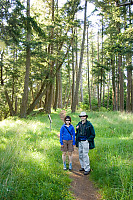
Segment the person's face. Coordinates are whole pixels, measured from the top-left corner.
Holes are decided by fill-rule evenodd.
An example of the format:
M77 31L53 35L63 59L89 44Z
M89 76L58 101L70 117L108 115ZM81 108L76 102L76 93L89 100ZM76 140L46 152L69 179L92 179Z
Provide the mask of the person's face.
M82 116L80 117L82 122L85 122L86 120L86 116Z
M66 121L66 125L69 125L70 123L70 119L66 119L65 123Z

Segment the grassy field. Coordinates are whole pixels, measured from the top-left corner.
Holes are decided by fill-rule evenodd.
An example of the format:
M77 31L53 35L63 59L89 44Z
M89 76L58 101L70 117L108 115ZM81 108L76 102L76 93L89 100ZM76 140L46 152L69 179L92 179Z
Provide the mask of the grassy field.
M51 114L52 122L52 130L50 132L48 115L42 113L30 116L26 119L21 119L17 117L9 118L0 122L0 200L26 200L69 200L74 199L69 189L71 180L69 178L69 174L62 169L62 163L59 139L57 135L63 122L60 120L59 115L60 110ZM91 121L95 128L96 134L95 143L97 147L89 152L91 163L91 168L93 168L93 172L89 176L99 188L104 200L133 200L132 192L133 164L133 115L117 112L88 112L88 119ZM75 127L79 119L78 112L72 115L68 109L67 113L72 117L72 123Z

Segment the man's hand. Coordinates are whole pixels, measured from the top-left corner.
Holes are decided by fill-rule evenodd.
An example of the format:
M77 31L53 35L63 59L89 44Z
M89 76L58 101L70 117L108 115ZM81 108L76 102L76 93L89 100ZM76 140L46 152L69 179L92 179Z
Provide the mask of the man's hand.
M61 147L64 147L64 145L61 145Z

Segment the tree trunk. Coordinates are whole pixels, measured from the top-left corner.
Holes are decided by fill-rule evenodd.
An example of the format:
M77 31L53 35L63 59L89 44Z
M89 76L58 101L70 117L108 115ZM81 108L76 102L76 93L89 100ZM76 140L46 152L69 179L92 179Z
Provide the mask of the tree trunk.
M75 73L74 60L74 50L75 42L73 39L72 48L72 102L71 106L73 104L74 100L75 84ZM74 36L74 32L72 28L73 37Z
M22 100L21 108L20 113L20 117L22 117L22 118L26 117L26 113L28 100L28 92L29 80L30 64L30 43L31 31L29 19L30 17L30 0L27 0L27 40L26 55L26 71L25 75L24 90Z
M83 37L81 47L81 52L79 66L78 75L76 83L76 87L74 97L75 100L72 106L72 112L75 112L76 110L76 108L78 97L79 86L81 73L82 68L82 64L84 51L85 36L86 30L86 20L87 6L87 1L85 1L85 5L84 20L84 24Z
M4 84L3 75L3 59L4 51L1 51L1 59L0 63L1 67L1 86L5 85Z
M66 103L67 95L68 97L67 91L68 93L68 88L66 84L65 91L64 89L65 93L63 101L63 107L65 107Z
M44 110L47 111L48 103L48 99L50 87L50 84L47 84L46 88L45 92L46 90L45 97Z
M127 67L127 97L126 106L126 110L127 112L131 112L131 89L132 75L132 69L129 67Z
M117 110L116 109L116 90L115 77L115 70L114 61L115 60L111 59L112 73L112 92L113 106L113 111Z
M70 69L69 71L69 81L68 86L69 84L68 94L66 98L66 103L65 107L67 110L67 108L69 104L70 101L71 103L71 86L70 73Z
M100 87L100 106L101 108L102 94L102 88L104 91L103 84L103 77L104 71L103 67L102 67L101 68L101 74ZM103 39L103 28L104 30L103 23L103 14L102 16L102 66L103 66L103 42L104 44ZM104 94L104 93L103 92L103 94ZM103 98L104 98L104 97L103 96Z
M76 53L75 58L76 56L75 65L75 75L77 81L78 73L78 43L77 39L78 35L77 37L78 33L77 35L77 27L76 29L76 51L75 55Z
M27 114L30 114L33 110L35 106L36 106L39 101L43 96L46 92L46 82L48 78L48 75L47 75L45 80L44 80L40 89L37 95L34 99L34 100L27 111Z
M123 77L122 62L122 57L120 54L118 58L118 62L119 76L119 80L120 94L120 111L124 111L124 82Z
M93 87L94 89L93 85L94 75L93 71L94 59L94 48L93 39L92 41L92 56L91 60L92 70L91 68L92 72L91 85L91 94L94 98L94 90Z
M109 107L110 92L109 94L110 90L110 73L109 71L108 80L108 90L107 103L107 111Z
M103 84L103 101L102 105L104 108L105 104L105 81Z
M55 111L56 111L56 110L58 106L58 102L59 88L59 70L56 75L56 86L55 97L54 106L53 107Z
M131 110L133 114L133 76L132 74L131 85Z
M59 78L58 76L59 80L59 92L58 103L58 107L61 108L62 108L62 82L61 73L61 69L59 72Z
M46 88L48 83L49 84L50 84L48 80L50 77L53 80L57 73L61 68L63 63L64 63L64 61L66 58L70 49L73 38L72 38L70 42L70 43L69 47L68 47L63 59L62 58L62 62L58 63L57 67L56 68L56 72L54 73L55 72L50 73L50 72L47 74L45 79L42 84L41 88L39 92L36 96L34 100L27 111L27 114L30 114L36 105L46 92L47 91L43 88ZM59 89L61 97L59 96L59 106L60 104L62 109L62 87L60 83L59 84ZM61 52L60 51L63 46L63 42L62 42L59 48L59 51L57 52ZM55 63L56 62L52 62L53 67ZM60 72L59 71L59 76L61 76ZM51 69L52 71L52 66ZM60 99L61 98L61 101Z
M89 104L90 110L92 110L91 103L91 99L90 86L90 75L89 62L89 39L88 26L87 27L87 60L88 74L88 92L89 100Z
M80 92L81 95L80 102L83 102L83 82L82 71L81 69L81 75L80 84L80 88L81 94Z
M130 83L131 81L131 94L130 92L131 97L130 100L131 98L131 103L130 108L131 106L131 111L133 114L133 78L132 69L131 67L129 74L130 72L131 77L129 78L131 78ZM131 26L132 22L132 16L131 18L132 14L131 5L129 5L129 23ZM132 60L132 56L130 56L131 58Z
M119 84L120 86L119 81L120 83L119 79L118 66L116 69L117 80L116 81L116 103L117 109L116 110L118 111L120 107L120 102L119 104L120 100L120 96L119 95L120 91ZM117 65L119 64L117 63L116 63ZM117 61L117 58L116 59Z
M101 107L102 94L102 84L103 72L101 67L100 73L101 77L100 75L100 94L99 103L99 107Z
M65 109L67 109L70 99L71 95L71 90L69 90L69 92L65 106Z
M98 77L97 90L97 94L98 104L98 108L100 108L101 104L100 100L100 96L99 92L100 94L99 89L99 74L98 72ZM97 55L98 69L99 67L99 62L100 64L99 55L99 32L98 30L98 35L97 48ZM99 72L99 69L98 70Z
M130 52L129 55L127 57L127 62L128 66L127 69L127 95L126 110L127 112L131 112L132 106L132 102L131 104L132 100L132 56ZM131 13L132 15L131 11L131 7L129 4L129 23L131 26L132 21L131 23ZM131 46L130 49L131 51ZM126 13L125 14L126 16Z
M46 92L47 85L51 84L50 83L48 79L50 78L50 73L48 73L45 78L43 82L42 81L42 85L40 89L40 90L36 96L34 100L27 111L27 114L30 114L33 110L36 105ZM69 51L71 44L68 48L66 53L63 59L63 60L57 67L56 73L52 75L51 79L55 79L54 78L56 75L58 71L58 69L59 71Z
M13 109L12 102L10 100L7 90L5 90L5 93L6 99L8 103L9 107L10 115L13 116L15 115L15 111Z
M56 112L58 106L58 102L59 90L59 74L60 70L58 70L56 74L56 88L54 102L53 108ZM57 13L57 18L58 16L58 0L56 1ZM57 51L59 47L58 42L57 41ZM58 59L56 63L56 69L58 65ZM58 35L58 29L57 31L57 37Z
M16 115L18 111L17 107L18 109L18 99L16 95L15 97L15 115Z
M47 98L48 96L46 107L45 105L45 109L46 113L50 114L51 112L52 96L53 92L53 86L51 82L50 84L48 94Z

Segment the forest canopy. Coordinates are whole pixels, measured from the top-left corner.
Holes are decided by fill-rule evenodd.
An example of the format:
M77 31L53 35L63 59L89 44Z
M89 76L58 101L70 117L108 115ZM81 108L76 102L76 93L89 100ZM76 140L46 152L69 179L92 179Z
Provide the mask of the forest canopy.
M133 19L133 2L130 0L126 1L124 0L117 1L91 0L86 1L74 0L67 0L63 2L58 0L25 0L1 0L0 5L0 63L1 71L0 102L0 120L10 115L18 115L21 117L25 117L35 109L42 109L47 113L51 113L51 109L64 108L70 107L73 113L79 107L85 110L107 110L133 112ZM95 9L89 11L92 4Z

